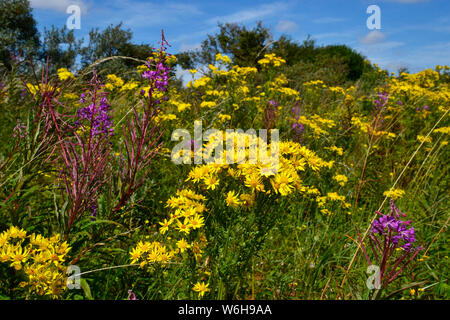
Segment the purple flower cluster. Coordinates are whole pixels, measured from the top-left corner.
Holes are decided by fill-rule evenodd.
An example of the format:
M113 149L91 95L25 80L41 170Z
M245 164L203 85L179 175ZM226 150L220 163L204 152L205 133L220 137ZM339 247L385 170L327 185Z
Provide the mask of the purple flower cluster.
M386 104L388 100L389 96L390 95L386 92L379 92L378 95L378 99L377 99L374 101L375 103L379 109L383 108Z
M371 228L371 233L374 235L379 235L387 238L394 244L398 247L400 242L404 244L400 246L407 251L411 250L413 244L416 240L414 227L407 228L412 222L411 220L405 221L400 219L401 215L405 217L407 216L399 210L394 203L391 199L391 211L389 215L385 215L378 212L376 212L382 216L373 222Z
M113 135L113 127L112 129L113 122L111 118L108 113L111 107L108 102L105 96L103 96L98 104L94 101L87 106L82 108L78 110L77 115L80 120L88 120L91 124L91 129L92 135L96 136L103 135ZM81 103L85 103L85 96L86 95L82 94L80 100ZM76 123L77 126L81 125L79 119Z
M411 250L413 242L416 242L414 227L408 229L407 227L412 221L406 221L398 220L396 217L383 215L382 217L376 220L372 223L372 227L371 232L375 234L386 236L390 235L392 243L397 244L401 241L405 242L402 247L402 248L406 250Z
M269 102L269 106L270 105L274 107L278 107L279 103L274 100L270 100Z
M390 212L387 216L377 211L381 217L372 222L369 234L369 243L377 263L380 269L379 282L383 288L385 287L399 276L410 262L412 261L423 248L419 246L413 248L413 245L416 241L414 228L410 227L411 221L403 221L400 217L407 217L395 205L391 199L390 208ZM359 241L368 264L373 265L369 257L362 239L357 228L356 228L358 235ZM399 248L402 252L398 253Z
M167 90L170 67L162 62L158 62L156 65L156 69L152 71L153 70L148 70L143 73L142 77L145 78L149 79L150 81L154 83L154 88L158 91L165 91ZM148 62L148 66L150 69L150 62Z
M301 110L300 106L297 103L292 109L292 113L293 111L295 121L292 123L292 127L297 133L297 135L301 135L304 131L304 126L303 124L298 122L297 120L299 119Z
M375 100L375 104L379 107L380 107L384 106L387 102L389 97L389 94L386 92L379 92L378 95L378 99Z
M420 112L418 111L422 111L424 110L429 111L430 109L428 105L424 105L422 108L418 107L416 109L416 111Z

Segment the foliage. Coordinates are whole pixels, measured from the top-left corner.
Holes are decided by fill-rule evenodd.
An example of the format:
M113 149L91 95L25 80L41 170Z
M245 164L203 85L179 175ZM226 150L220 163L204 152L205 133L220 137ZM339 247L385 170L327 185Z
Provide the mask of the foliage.
M11 65L15 59L28 58L37 52L39 45L39 37L36 25L36 22L32 16L29 1L25 0L6 0L0 2L0 59L1 67L11 70Z
M364 68L373 69L354 81L337 77L339 67L328 77L318 61L301 62L288 66L288 60L269 51L253 57L255 66L241 66L233 63L233 58L218 52L201 76L196 68L191 70L192 80L184 87L176 87L172 72L178 58L168 53L163 34L160 49L148 52L149 57L130 72L129 78L117 73L96 72L92 64L77 75L66 68L44 67L38 75L17 76L15 64L1 80L0 95L3 146L0 155L0 269L0 296L18 299L60 298L65 299L367 299L446 299L448 295L448 236L445 231L448 224L448 119L450 91L447 65L411 74L391 75L366 61ZM393 274L376 295L366 285L368 264L364 258L372 225L384 225L390 219L376 220L375 211L386 212L389 197L395 199L396 209L407 213L414 227L414 244L423 248L406 265L391 264L388 272ZM57 290L66 281L61 272L72 264L82 270L82 290ZM27 272L30 268L56 280L41 288ZM403 220L395 232L412 232ZM408 249L402 246L394 246L401 258ZM262 136L259 129L279 129ZM240 157L249 160L253 153L255 162L239 162ZM199 126L203 138L195 136ZM300 71L303 77L289 76ZM320 59L330 59L326 51Z

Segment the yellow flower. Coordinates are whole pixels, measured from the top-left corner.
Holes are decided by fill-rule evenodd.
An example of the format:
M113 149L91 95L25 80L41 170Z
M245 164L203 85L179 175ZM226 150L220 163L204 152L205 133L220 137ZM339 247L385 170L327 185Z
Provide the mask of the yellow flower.
M212 108L216 106L218 104L214 101L203 101L202 103L201 101L200 107L205 108L203 107L208 107Z
M75 78L73 74L65 68L61 68L57 70L58 78L62 81L64 81L69 78Z
M220 53L219 52L216 56L216 61L225 63L226 64L231 64L231 60L228 56L224 55L223 55Z
M261 180L260 176L256 174L251 174L246 176L245 177L245 182L244 180L245 185L253 190L262 191L263 193L264 189L264 185Z
M142 251L138 248L137 247L133 249L132 250L130 253L131 259L131 263L133 264L137 262L140 258L142 254Z
M163 222L159 222L159 223L161 226L160 230L161 234L163 234L167 232L169 227L173 220L171 218L170 220L164 219L164 221Z
M333 177L333 179L337 181L340 184L338 185L344 186L345 184L348 180L348 179L345 175L341 175L339 174Z
M9 237L14 239L15 238L24 239L26 236L26 231L22 229L17 228L19 227L12 226L8 231Z
M289 194L293 191L294 187L289 183L293 183L293 178L289 174L285 172L280 172L282 173L277 173L270 181L275 193L279 193L283 196L285 196Z
M204 218L201 216L197 214L196 213L193 217L189 218L189 227L190 227L195 230L196 229L201 228L204 224Z
M338 194L335 192L330 192L332 193L327 193L327 198L331 200L332 201L345 201L345 196L342 196Z
M12 261L11 267L12 266L16 267L17 263L19 265L26 262L29 254L31 250L27 249L23 250L22 246L18 246L15 251L12 251L10 257L10 258Z
M235 193L235 191L229 191L225 199L227 206L236 207L237 207L242 204L238 197Z
M218 115L220 122L224 122L230 120L231 120L231 116L227 114L219 114L219 117Z
M119 77L113 74L110 74L106 76L108 80L113 86L114 87L122 87L124 83L124 81Z
M263 59L258 60L258 64L263 65L261 66L271 65L271 64L276 67L278 67L287 62L283 59L278 57L274 54L265 54Z
M181 253L182 253L189 248L190 248L190 246L184 238L180 240L176 243L176 244L178 248L179 248Z
M198 282L194 285L193 290L193 291L198 292L199 298L204 296L205 293L210 291L209 287L208 289L209 284L205 284L204 282Z
M180 232L184 232L185 234L189 234L190 230L190 222L188 218L185 218L182 224L181 221L177 220L177 228L179 231Z
M394 200L398 199L403 197L405 193L406 192L400 189L391 189L389 190L384 192L383 195Z
M249 194L245 193L240 195L240 201L241 199L244 207L244 208L249 209L252 207L255 201L255 195L253 194Z
M203 178L204 185L205 184L207 187L207 189L215 190L216 186L220 185L219 184L219 179L217 177L210 175L209 175Z
M432 138L430 136L426 137L422 136L423 135L418 135L417 138L418 141L422 143L423 142L428 143L432 143Z

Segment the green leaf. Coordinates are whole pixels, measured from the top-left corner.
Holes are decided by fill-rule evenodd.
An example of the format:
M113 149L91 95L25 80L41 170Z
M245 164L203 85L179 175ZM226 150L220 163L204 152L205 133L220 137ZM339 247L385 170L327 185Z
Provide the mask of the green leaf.
M86 280L84 279L80 279L80 285L84 292L86 298L90 300L94 300L92 296L90 288Z
M99 219L95 219L97 220L91 221L82 227L81 228L81 229L85 229L90 226L97 224L105 223L119 225L117 226L124 227L121 224L111 220Z

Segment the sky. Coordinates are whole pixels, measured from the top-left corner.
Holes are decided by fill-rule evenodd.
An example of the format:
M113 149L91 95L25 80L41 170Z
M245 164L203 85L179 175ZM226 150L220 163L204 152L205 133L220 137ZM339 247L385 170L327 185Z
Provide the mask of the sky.
M29 0L40 31L53 25L60 27L67 23L70 13L66 13L68 6L76 4L80 9L80 29L75 29L75 36L86 39L89 31L93 28L103 29L112 24L123 22L123 27L132 31L134 44L146 43L157 46L162 28L171 46L168 51L172 53L199 48L207 34L215 34L218 30L217 24L231 22L238 23L250 28L254 27L257 21L262 21L264 26L269 27L275 40L282 34L289 35L291 39L300 43L310 35L318 45L345 44L361 53L372 62L393 73L405 66L410 72L415 72L438 65L450 65L450 0L274 0L270 1L244 0L211 1L197 0L156 0ZM379 7L379 29L369 29L367 22L374 12L366 10L373 4Z

